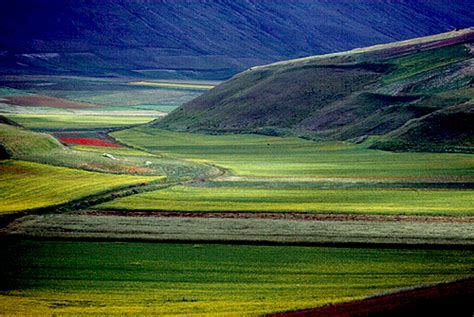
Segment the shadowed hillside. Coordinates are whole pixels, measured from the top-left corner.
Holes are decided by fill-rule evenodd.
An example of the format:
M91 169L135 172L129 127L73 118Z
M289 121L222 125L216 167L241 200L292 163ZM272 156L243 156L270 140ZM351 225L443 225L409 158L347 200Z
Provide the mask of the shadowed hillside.
M287 2L283 1L183 1L165 0L157 1L135 0L104 1L60 0L18 0L0 2L0 69L2 73L59 73L99 75L117 74L163 78L200 78L217 79L226 78L249 67L287 59L346 50L353 48L423 36L474 25L474 3L467 0L450 1L446 0L416 1L324 1L300 0Z
M362 141L370 135L385 136L373 147L396 150L451 151L471 151L473 144L472 115L474 90L473 84L473 52L474 30L467 29L459 31L446 33L431 37L355 50L342 53L293 60L253 68L240 74L179 108L163 119L155 123L157 127L181 131L195 131L211 133L257 133L273 135L297 135L302 137Z

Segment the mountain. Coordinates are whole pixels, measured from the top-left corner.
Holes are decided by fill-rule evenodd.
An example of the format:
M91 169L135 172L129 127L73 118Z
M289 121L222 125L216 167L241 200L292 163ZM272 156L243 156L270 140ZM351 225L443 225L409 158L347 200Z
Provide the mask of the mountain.
M429 35L474 25L474 2L467 0L393 1L389 0L331 1L298 0L292 1L245 0L239 1L111 0L16 0L0 2L0 73L7 74L23 73L144 76L162 78L200 78L214 79L227 78L252 66L305 56L348 50L353 48Z
M473 108L474 104L474 29L470 28L412 40L354 50L345 52L286 61L249 69L184 105L152 125L165 129L213 133L257 133L273 135L295 135L306 138L363 141L369 136L382 136L371 147L392 150L421 150L474 152Z

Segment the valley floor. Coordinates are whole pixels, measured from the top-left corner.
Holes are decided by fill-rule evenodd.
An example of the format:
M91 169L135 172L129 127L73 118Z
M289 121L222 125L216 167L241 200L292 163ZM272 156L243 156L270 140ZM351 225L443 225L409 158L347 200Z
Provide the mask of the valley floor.
M99 104L99 108L90 108L75 121L77 114L38 107L0 104L7 117L23 124L26 128L0 123L0 141L13 155L0 163L0 214L18 217L0 230L1 256L0 314L19 315L90 314L127 315L145 314L190 315L258 315L317 307L332 303L345 302L417 285L441 282L472 275L474 236L474 156L469 154L397 153L366 149L368 145L251 135L207 135L164 131L149 126L149 111L171 110L178 103L197 95L202 88L135 84L68 78L62 85L85 85L80 91L36 89L27 93L44 94L80 103ZM26 95L25 91L2 89L0 95ZM106 106L123 113L103 116ZM59 80L48 77L34 80L53 82ZM129 111L139 111L141 116L131 115ZM148 104L159 97L162 103Z

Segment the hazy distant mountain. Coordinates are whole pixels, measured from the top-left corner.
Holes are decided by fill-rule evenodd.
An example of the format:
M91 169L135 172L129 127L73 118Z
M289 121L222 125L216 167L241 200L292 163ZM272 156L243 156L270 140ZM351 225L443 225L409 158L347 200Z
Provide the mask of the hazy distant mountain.
M251 66L297 57L340 51L376 44L417 37L474 25L474 2L470 0L391 1L387 0L320 1L298 0L294 1L236 0L223 1L145 0L16 0L0 2L0 68L2 73L18 72L103 74L118 73L133 75L142 74L150 76L226 78Z
M257 133L273 135L297 135L302 137L362 141L369 136L381 136L372 146L379 149L437 151L474 152L474 28L398 43L390 44L337 54L286 61L251 69L238 75L182 106L153 125L162 128L183 131L197 131L211 133Z

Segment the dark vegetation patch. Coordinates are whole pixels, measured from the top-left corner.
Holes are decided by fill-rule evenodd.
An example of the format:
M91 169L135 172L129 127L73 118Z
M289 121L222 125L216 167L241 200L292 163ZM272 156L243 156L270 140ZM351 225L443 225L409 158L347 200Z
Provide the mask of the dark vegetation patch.
M465 105L454 106L442 109L420 118L407 122L405 125L389 134L386 138L375 143L370 147L377 149L401 151L409 151L413 150L424 151L455 152L467 152L474 153L474 105L470 104L463 104Z
M21 125L14 121L2 115L0 115L0 124L4 124L18 127L21 127Z
M9 153L9 152L3 144L0 144L0 160L8 159L11 158L11 153Z
M51 97L45 96L9 96L4 98L4 102L13 105L21 106L42 107L47 107L69 109L76 109L95 108L99 108L102 106L97 105L82 103L64 99L60 98Z

